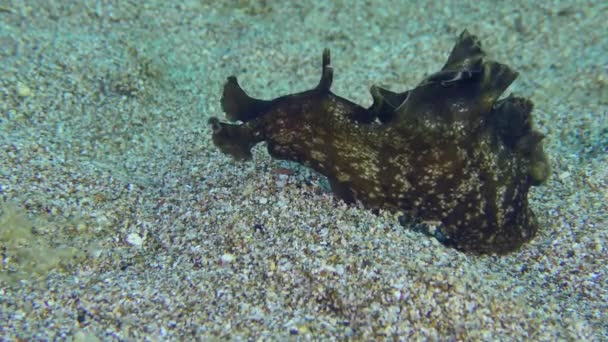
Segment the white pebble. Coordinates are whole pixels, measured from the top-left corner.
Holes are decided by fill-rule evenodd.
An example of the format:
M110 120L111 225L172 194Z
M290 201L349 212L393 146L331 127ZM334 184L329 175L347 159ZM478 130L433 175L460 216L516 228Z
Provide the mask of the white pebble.
M222 265L226 265L231 263L232 262L236 259L235 255L229 253L225 253L227 254L223 254L220 258L220 261Z
M17 95L20 97L27 97L31 95L32 93L31 89L26 85L21 84L17 86Z
M139 247L143 245L144 239L139 235L135 233L131 233L127 235L126 241L130 244Z

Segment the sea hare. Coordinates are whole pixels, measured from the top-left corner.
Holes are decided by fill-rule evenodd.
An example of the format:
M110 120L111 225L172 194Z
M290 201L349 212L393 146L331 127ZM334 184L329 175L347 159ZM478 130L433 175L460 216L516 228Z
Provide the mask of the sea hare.
M499 98L519 74L506 65L487 59L478 39L465 30L459 37L443 68L427 77L413 89L400 93L375 86L370 87L374 103L367 109L330 92L333 76L329 50L323 51L321 80L312 90L267 100L253 99L243 91L234 76L228 78L221 101L227 120L240 123L224 123L215 118L209 120L213 132L212 141L223 152L239 160L251 159L251 147L265 140L270 155L275 158L299 162L326 176L335 195L348 202L359 201L367 207L398 211L425 222L435 222L445 244L459 250L476 253L504 253L515 250L535 235L538 225L528 203L528 188L544 183L549 174L549 164L542 145L543 135L532 128L532 101L511 95Z

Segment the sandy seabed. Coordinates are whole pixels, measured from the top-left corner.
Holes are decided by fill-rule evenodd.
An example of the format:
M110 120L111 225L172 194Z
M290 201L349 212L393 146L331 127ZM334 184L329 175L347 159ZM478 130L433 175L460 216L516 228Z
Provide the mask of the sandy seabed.
M175 4L165 1L0 1L0 334L2 340L188 340L192 339L265 340L383 340L608 340L608 211L608 5L601 1L570 1L548 2L410 1L400 5L388 2L338 1L328 4L304 2L279 5L264 1L188 1ZM389 212L376 215L360 207L344 205L327 192L318 174L271 159L262 146L255 147L254 162L236 163L212 147L207 118L221 115L219 96L226 76L238 75L241 84L257 97L268 98L313 87L319 79L319 54L329 46L335 71L333 91L361 104L370 105L369 85L380 84L399 91L412 87L426 75L440 69L458 34L465 28L479 36L489 56L521 72L509 91L533 99L536 128L547 135L545 146L553 169L548 183L532 189L529 200L541 223L540 234L518 251L505 256L471 256L448 248L427 236L405 229Z

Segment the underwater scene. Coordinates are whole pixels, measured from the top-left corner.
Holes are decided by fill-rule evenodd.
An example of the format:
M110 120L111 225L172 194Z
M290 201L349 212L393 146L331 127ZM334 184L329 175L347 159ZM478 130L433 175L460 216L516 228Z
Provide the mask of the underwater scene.
M0 341L137 341L208 340L253 341L346 340L383 341L608 340L608 3L600 1L331 1L274 2L263 0L191 1L0 1Z

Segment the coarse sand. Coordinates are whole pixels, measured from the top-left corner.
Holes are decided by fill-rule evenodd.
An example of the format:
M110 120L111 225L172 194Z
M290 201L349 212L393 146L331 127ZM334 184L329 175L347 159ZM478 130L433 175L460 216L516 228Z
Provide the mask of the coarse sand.
M608 4L604 1L335 1L331 2L213 1L8 1L0 1L0 310L0 340L347 340L608 340ZM348 206L334 198L319 175L296 165L271 159L262 145L255 147L253 162L236 163L212 146L207 118L222 115L218 100L226 77L234 74L253 96L267 98L311 88L318 81L321 50L331 48L335 75L332 91L366 106L372 103L368 88L376 83L401 92L442 66L458 34L465 28L479 37L489 56L521 72L509 91L533 99L535 126L546 135L545 147L553 168L548 183L532 189L529 199L542 227L538 235L518 251L505 256L472 256L447 248L432 238L400 225L396 216L387 212L373 213L357 205Z

